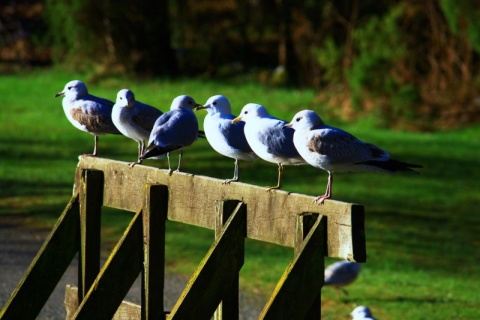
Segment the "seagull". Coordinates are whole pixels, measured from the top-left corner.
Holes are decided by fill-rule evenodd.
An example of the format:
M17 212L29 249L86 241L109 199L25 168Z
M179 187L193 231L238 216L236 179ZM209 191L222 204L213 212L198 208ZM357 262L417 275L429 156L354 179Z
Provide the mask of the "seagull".
M365 306L359 306L355 308L350 314L352 316L353 320L375 320L369 308Z
M348 295L348 293L343 287L348 285L352 283L356 279L360 272L361 267L359 263L347 261L345 260L336 262L330 265L325 269L324 276L324 286L332 286L343 292Z
M283 170L283 165L294 165L305 164L305 162L299 154L293 143L293 137L294 131L291 129L282 129L287 123L287 122L269 115L264 106L253 103L249 103L243 107L239 116L232 120L232 124L243 120L245 123L244 131L248 143L257 156L266 161L278 164L278 180L276 186L268 187L267 191L274 189L279 189L281 186L281 178Z
M56 94L55 97L63 96L62 105L65 113L68 119L77 129L93 134L95 138L93 154L85 154L85 156L97 156L98 136L102 134L120 134L119 130L114 125L111 118L112 108L114 104L112 101L94 96L89 94L86 86L81 80L74 80L67 83L62 91Z
M193 110L200 105L195 102L194 99L186 95L182 95L177 97L173 100L169 111L161 115L156 121L150 135L148 145L139 158L138 162L131 163L130 167L140 164L144 159L158 157L167 154L168 164L169 168L168 175L172 174L169 155L171 151L180 150L178 165L176 172L180 171L181 160L183 152L183 148L190 146L197 138L199 134L198 127L198 122Z
M204 106L197 107L196 110L206 110L208 113L204 120L204 128L207 140L215 151L227 157L235 159L234 175L232 179L226 179L223 184L228 184L239 180L238 169L238 160L254 160L259 158L252 150L245 137L244 129L245 123L243 122L231 123L235 117L231 112L231 107L228 99L221 95L216 95L209 98Z
M155 122L163 113L163 112L152 106L137 101L133 92L128 89L123 89L118 92L115 105L113 106L112 115L112 121L120 132L127 137L128 137L138 142L138 161L145 148L145 141L148 141L151 132Z
M422 168L422 165L407 163L391 159L388 153L384 150L372 144L363 142L347 132L337 128L325 125L319 116L313 110L303 110L296 114L291 122L284 127L295 129L294 140L295 146L300 154L310 165L327 171L329 175L325 194L315 198L314 201L323 204L324 200L331 198L332 192L332 188L333 172L349 172L372 171L391 173L401 172L417 174L419 173L411 168Z

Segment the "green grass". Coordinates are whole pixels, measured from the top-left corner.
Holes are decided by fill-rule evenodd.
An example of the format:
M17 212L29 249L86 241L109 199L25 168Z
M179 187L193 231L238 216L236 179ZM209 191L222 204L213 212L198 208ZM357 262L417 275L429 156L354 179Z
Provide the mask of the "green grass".
M480 157L480 125L460 130L434 133L401 132L374 128L368 119L346 124L331 123L326 117L324 122L340 125L361 139L387 149L393 158L425 165L421 175L388 175L372 173L336 174L333 189L334 199L364 204L366 213L367 261L358 280L348 288L349 296L338 296L335 290L328 288L323 289L323 319L349 319L348 314L357 304L369 305L379 319L477 319L480 315L480 234L478 164ZM77 130L65 119L59 98L54 100L54 94L62 90L65 83L75 78L86 79L85 75L56 70L12 75L0 75L0 87L2 106L0 113L0 214L26 215L32 223L52 224L66 205L72 192L73 177L79 154L92 152L93 137ZM314 104L314 92L289 89L268 88L252 83L229 83L186 79L178 80L133 81L123 78L111 78L88 84L91 93L113 99L120 88L129 87L136 93L137 99L166 111L173 97L182 94L189 94L202 104L213 94L224 94L229 98L236 114L247 101L264 104L273 115L289 120L297 110L311 108L322 114L322 106ZM241 274L241 284L250 291L269 294L292 256L292 250L247 240L246 262ZM174 223L167 223L167 268L170 272L191 273L212 242L212 231ZM233 161L215 153L205 140L200 140L184 152L183 171L220 178L230 178L233 174ZM316 196L324 192L327 174L307 166L285 168L284 189ZM137 150L135 141L119 136L100 137L100 156L127 161L135 160ZM243 182L265 186L276 182L277 166L261 161L240 163L240 176ZM119 237L131 214L120 214L114 210L106 210L104 222L107 242ZM145 164L166 167L164 160L157 162L149 161ZM198 113L200 124L205 115Z

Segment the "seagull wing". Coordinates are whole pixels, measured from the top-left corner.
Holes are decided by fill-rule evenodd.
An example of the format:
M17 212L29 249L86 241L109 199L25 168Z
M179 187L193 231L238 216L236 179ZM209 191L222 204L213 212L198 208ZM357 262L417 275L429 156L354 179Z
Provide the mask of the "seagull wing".
M150 133L156 121L163 113L163 112L151 106L141 103L137 101L134 107L134 111L132 117L132 122Z
M120 133L114 124L111 117L113 102L100 98L94 97L94 99L83 99L76 102L74 107L70 111L72 118L87 128L88 131L95 134L104 134L108 133L113 134L120 134ZM108 104L103 104L102 101L111 102Z
M373 160L385 161L389 159L389 154L384 150L372 144L363 142L347 132L333 127L327 127L319 129L312 130L308 136L308 147L310 151L329 157L332 164L346 164L351 163L353 164L366 161Z

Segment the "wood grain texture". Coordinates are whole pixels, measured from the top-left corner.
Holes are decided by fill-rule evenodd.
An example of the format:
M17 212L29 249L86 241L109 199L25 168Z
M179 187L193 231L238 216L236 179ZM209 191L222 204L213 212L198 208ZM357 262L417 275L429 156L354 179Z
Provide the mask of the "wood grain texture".
M131 302L123 301L120 305L112 319L113 320L141 320L141 307ZM78 299L78 288L74 286L67 285L65 289L65 298L64 302L66 310L66 320L72 320L73 316L78 308L79 304Z
M244 262L245 224L246 215L244 204L239 204L226 223L222 231L196 269L179 299L166 319L211 319L216 309L225 295L229 295L231 286L238 278L238 274Z
M366 262L364 223L364 208L360 205L328 200L321 206L312 202L314 197L279 190L268 192L262 187L241 183L222 184L223 180L202 176L175 172L170 176L166 175L166 170L140 165L130 168L127 163L94 157L80 157L76 175L76 186L80 185L82 169L94 169L103 171L105 179L103 205L135 212L143 206L145 184L160 184L167 185L169 190L168 219L174 221L190 224L215 230L215 202L219 200L239 200L247 205L247 237L253 239L277 244L293 248L295 244L295 223L297 215L306 212L315 212L327 217L327 233L326 256L361 262Z
M273 293L261 314L259 319L285 320L294 319L305 319L308 315L308 319L319 319L321 315L313 313L311 308L318 303L319 294L324 281L323 274L319 273L323 268L324 264L323 245L325 238L325 219L320 216L310 230L302 243L299 247L292 262L289 265L280 279Z

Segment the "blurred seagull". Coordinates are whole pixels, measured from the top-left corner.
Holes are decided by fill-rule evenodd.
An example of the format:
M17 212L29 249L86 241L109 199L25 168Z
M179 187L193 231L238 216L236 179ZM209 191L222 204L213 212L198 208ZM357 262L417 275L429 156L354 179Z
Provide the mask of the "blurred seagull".
M112 101L94 96L89 94L86 86L82 81L74 80L67 83L62 91L56 94L55 97L63 96L62 105L65 113L69 121L78 129L93 134L95 138L93 154L85 154L85 156L97 156L98 136L102 134L120 134L119 130L114 125L111 118L112 108L114 104Z
M243 107L239 116L232 120L232 124L242 120L246 123L244 129L245 135L249 145L255 153L262 159L266 161L278 164L278 181L276 186L268 187L267 191L274 189L279 189L281 186L281 178L283 170L283 165L292 165L305 164L305 162L299 154L293 143L293 137L294 131L291 129L283 129L287 122L269 115L267 111L262 105L250 103Z
M325 194L315 198L313 202L323 203L325 199L331 198L332 192L332 188L333 172L344 172L375 171L389 173L402 172L419 174L411 168L422 168L422 166L403 162L391 159L388 153L384 150L372 144L363 142L347 132L337 128L325 125L318 115L314 111L308 110L304 110L297 113L292 120L285 128L295 128L294 143L299 153L310 165L327 171L329 175Z
M252 150L245 137L244 129L245 123L243 122L231 123L235 117L231 112L231 107L228 99L221 95L216 95L209 98L204 106L197 107L196 110L206 110L208 113L204 120L204 128L207 140L214 150L227 157L235 159L234 175L232 179L227 179L223 182L226 184L239 180L238 169L238 160L254 160L259 158Z
M353 320L375 320L369 308L365 306L359 306L355 308L350 314L352 316Z
M155 122L163 113L155 107L137 101L133 92L128 89L123 89L118 92L115 105L113 106L112 117L113 122L119 131L126 136L138 142L138 162L145 148L145 141L148 141L151 132Z
M345 261L339 261L330 265L325 269L324 276L324 286L332 286L348 295L348 293L343 287L348 285L352 283L358 276L360 272L361 268L360 264L355 262Z
M179 150L180 152L178 166L176 171L180 171L181 160L183 152L183 148L190 146L193 142L197 140L198 134L198 122L193 110L200 105L195 102L194 99L186 95L182 95L175 98L172 103L169 111L163 114L157 119L151 132L148 145L139 158L139 161L130 164L131 167L142 162L144 159L158 157L167 154L168 164L169 168L168 172L169 176L172 172L169 155L170 151Z

